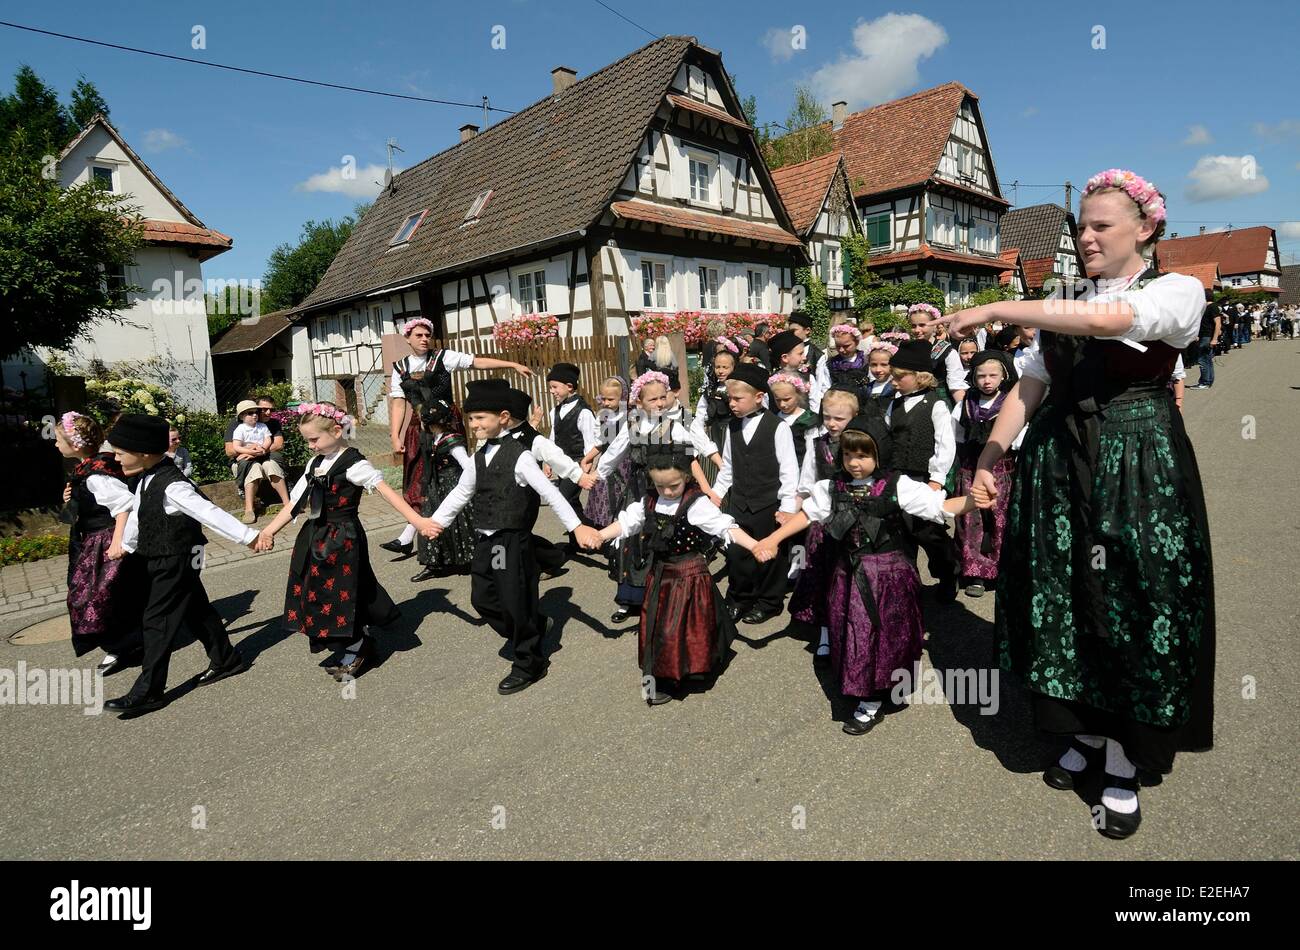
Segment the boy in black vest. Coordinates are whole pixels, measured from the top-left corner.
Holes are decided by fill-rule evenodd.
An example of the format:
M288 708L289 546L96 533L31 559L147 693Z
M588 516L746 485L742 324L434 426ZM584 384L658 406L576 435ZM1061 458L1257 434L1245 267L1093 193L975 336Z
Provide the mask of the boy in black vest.
M948 404L936 388L930 342L915 338L902 344L891 358L891 371L897 391L886 413L893 444L892 467L908 477L928 485L932 490L942 490L955 458L955 436ZM911 533L913 558L917 544L926 551L930 573L940 583L935 593L941 602L955 601L957 560L955 546L944 525L917 520L912 523Z
M134 553L143 566L144 586L142 629L144 644L143 670L127 695L104 703L104 709L135 715L165 706L164 696L170 656L184 626L190 626L208 653L210 667L197 678L197 685L204 686L247 669L247 664L231 643L219 615L210 604L200 576L205 538L200 525L254 549L258 533L209 501L168 457L169 425L164 418L126 413L119 418L108 437L127 476L137 475L134 504L124 531L122 549Z
M763 407L762 398L768 391L768 372L755 364L739 364L726 383L733 417L729 422L722 448L722 463L713 489L715 503L727 495L727 511L744 531L754 537L766 537L795 514L798 469L792 431L784 421ZM729 582L727 601L733 617L741 617L746 624L758 624L782 613L788 569L788 546L784 546L775 559L759 564L742 547L733 553L731 544L726 548Z
M598 442L595 414L578 392L580 369L574 364L561 362L555 365L547 375L548 389L556 404L551 414L551 440L570 459L578 464ZM558 487L561 495L577 509L581 490L578 482L561 476Z
M511 639L515 654L511 672L497 686L503 696L521 691L545 675L546 662L541 652L546 624L538 608L538 567L530 538L544 497L566 529L574 533L581 545L600 543L595 531L583 524L522 443L506 433L513 399L506 380L490 379L470 383L464 405L467 425L480 445L473 458L474 463L432 516L436 536L468 504L472 504L477 538L471 570L471 603L497 633Z

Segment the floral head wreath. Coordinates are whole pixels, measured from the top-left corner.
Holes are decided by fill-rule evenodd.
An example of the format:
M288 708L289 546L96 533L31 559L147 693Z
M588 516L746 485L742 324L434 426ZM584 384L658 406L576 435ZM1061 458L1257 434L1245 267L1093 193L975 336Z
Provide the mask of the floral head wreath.
M809 384L803 378L796 374L784 372L778 372L768 378L768 384L769 388L773 385L780 383L790 385L798 392L804 395L808 394L810 390Z
M352 418L344 412L334 407L318 403L305 403L297 406L295 410L300 417L310 415L331 419L341 426L346 427L352 423Z
M1088 180L1083 192L1084 196L1098 190L1113 188L1123 191L1137 204L1142 214L1147 218L1158 224L1166 219L1165 201L1155 186L1130 170L1116 168L1102 171Z
M83 417L83 415L74 411L68 411L63 414L60 421L61 426L70 445L75 449L79 450L85 446L85 440L80 434L76 432L75 425L76 420Z
M650 370L635 379L631 385L630 394L630 400L634 402L638 400L641 389L647 384L656 383L664 385L667 389L670 385L670 381L667 375L656 370Z
M861 333L858 328L850 324L845 323L833 326L830 331L831 338L841 334L847 334L852 335L855 340L861 339Z
M918 312L928 314L931 319L940 319L942 314L935 306L925 303L917 303L910 306L907 311L909 318L914 313Z
M735 342L724 336L719 336L713 341L720 347L735 355L739 355L739 349Z
M418 326L422 325L428 328L431 335L435 333L433 324L429 319L422 317L416 317L404 323L401 332L404 337L409 337L410 333Z
M891 357L898 352L898 345L882 340L874 343L869 347L869 352L873 352L878 350L882 350L888 353Z

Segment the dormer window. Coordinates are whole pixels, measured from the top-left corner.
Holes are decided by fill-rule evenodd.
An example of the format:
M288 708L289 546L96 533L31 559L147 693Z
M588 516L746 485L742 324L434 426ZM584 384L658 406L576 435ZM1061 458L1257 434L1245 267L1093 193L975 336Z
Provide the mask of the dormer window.
M404 222L390 242L390 247L400 245L409 241L427 213L427 209L410 215Z
M94 165L92 168L92 180L110 193L115 191L114 182L114 172L113 168L108 166Z
M470 224L477 220L480 216L493 195L493 190L489 189L479 193L464 217L463 224Z

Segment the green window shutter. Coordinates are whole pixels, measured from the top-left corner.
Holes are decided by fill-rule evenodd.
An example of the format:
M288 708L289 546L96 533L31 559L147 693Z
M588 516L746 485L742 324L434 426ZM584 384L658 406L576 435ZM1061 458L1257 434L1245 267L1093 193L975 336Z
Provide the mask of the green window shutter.
M823 242L821 249L821 254L820 269L821 279L824 284L829 282L830 273L829 262L829 247Z

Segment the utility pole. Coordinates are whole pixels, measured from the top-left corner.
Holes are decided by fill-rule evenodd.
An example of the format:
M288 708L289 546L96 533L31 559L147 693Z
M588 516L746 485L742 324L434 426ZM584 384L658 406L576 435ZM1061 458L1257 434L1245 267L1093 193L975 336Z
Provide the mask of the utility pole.
M1013 190L1013 206L1018 206L1018 179L1010 183Z
M1072 213L1072 183L1068 180L1064 183L1065 201L1065 207L1067 214Z
M489 99L486 95L482 97L483 115L483 128L486 130L489 124Z

